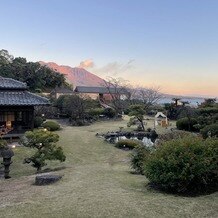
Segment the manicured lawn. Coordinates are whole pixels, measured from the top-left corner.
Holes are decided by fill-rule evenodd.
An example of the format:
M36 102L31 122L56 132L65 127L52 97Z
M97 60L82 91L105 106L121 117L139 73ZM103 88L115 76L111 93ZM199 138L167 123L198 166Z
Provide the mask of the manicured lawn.
M15 155L11 173L12 179L6 181L0 179L0 217L11 217L15 218L36 217L79 217L83 218L88 217L97 217L101 218L108 217L199 217L218 217L218 194L214 194L192 198L183 197L161 193L153 190L149 190L146 186L148 182L144 176L131 174L128 159L128 152L117 149L103 141L102 139L95 137L95 133L119 129L120 126L126 126L126 121L111 121L107 122L99 122L87 127L65 127L57 133L60 135L60 143L64 148L67 159L65 163L52 163L47 167L62 166L66 168L53 173L64 174L63 180L53 185L47 186L36 186L32 185L34 178L34 170L31 166L22 164L22 160L31 150L26 148L15 148L16 157Z

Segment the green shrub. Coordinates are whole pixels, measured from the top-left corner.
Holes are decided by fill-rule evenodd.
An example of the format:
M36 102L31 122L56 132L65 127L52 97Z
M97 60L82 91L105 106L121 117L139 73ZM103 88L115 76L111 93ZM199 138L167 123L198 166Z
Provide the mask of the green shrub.
M195 133L195 135L192 133L185 131L180 130L176 130L174 131L168 132L164 134L159 134L158 137L157 141L155 141L155 145L159 146L163 144L164 142L169 141L175 139L181 138L189 136L193 136L193 137L197 135Z
M129 114L130 110L131 109L127 108L125 109L124 110L124 114L127 115Z
M206 108L202 108L198 109L199 113L205 115L217 114L218 112L218 107L208 107Z
M204 127L204 128L200 130L201 135L202 133L203 138L207 138L209 136L214 137L218 137L218 123L216 123L214 124L208 125Z
M145 162L149 156L150 155L150 151L146 146L142 145L139 145L135 147L130 155L131 163L131 168L135 170L137 172L135 173L144 174L144 166Z
M46 122L42 124L42 126L50 131L56 131L60 129L60 126L57 122L53 121L46 121Z
M74 122L76 122L76 126L84 126L85 124L86 123L82 120L79 119Z
M206 140L201 139L196 137L185 137L173 140L165 142L162 146L159 147L153 152L145 163L145 174L148 179L154 184L163 189L182 193L186 192L194 191L200 193L213 188L217 189L218 179L217 163L218 155L218 139L214 138L210 138Z
M61 147L56 144L59 140L59 136L56 134L49 131L45 131L41 129L40 130L28 131L25 134L21 139L20 143L27 147L33 148L35 149L35 153L30 157L28 157L24 159L24 163L32 163L32 166L36 168L38 170L36 171L41 171L42 167L46 165L48 160L59 160L60 162L64 162L66 158L66 156L64 155L62 147Z
M182 118L178 120L177 119L176 125L179 130L194 131L198 130L193 126L197 124L197 120L193 118L190 119L190 120L187 118Z
M3 148L5 148L7 145L7 141L2 139L0 139L0 149Z
M43 118L38 116L37 115L34 119L34 127L36 128L41 127L41 126L43 122Z
M133 149L141 143L140 141L128 139L123 139L125 140L119 140L115 145L115 147L123 149L125 148L129 149Z
M105 117L111 118L115 117L116 113L114 109L110 108L105 108L103 112L103 115L107 116Z
M99 116L103 114L104 113L104 109L102 108L92 108L94 109L90 109L88 113L90 116Z

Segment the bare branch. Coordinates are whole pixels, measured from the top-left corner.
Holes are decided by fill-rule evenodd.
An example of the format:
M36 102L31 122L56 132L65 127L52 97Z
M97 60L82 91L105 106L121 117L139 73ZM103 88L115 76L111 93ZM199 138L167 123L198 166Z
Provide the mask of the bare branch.
M115 110L117 113L121 113L124 108L124 104L123 100L129 99L131 98L130 91L130 86L128 81L123 79L124 78L118 78L108 77L107 80L104 81L104 84L102 84L107 90L110 96L112 101L111 102L112 106Z
M143 87L139 87L135 89L134 95L133 97L142 101L145 107L145 109L147 109L151 106L155 104L161 99L163 98L163 94L160 91L160 87L148 87L150 88Z

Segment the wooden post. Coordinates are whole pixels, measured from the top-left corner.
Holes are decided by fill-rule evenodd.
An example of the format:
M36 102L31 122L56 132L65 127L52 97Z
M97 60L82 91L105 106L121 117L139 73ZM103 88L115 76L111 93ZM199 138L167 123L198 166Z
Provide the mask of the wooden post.
M34 128L34 107L32 106L30 111L29 114L30 112L30 117L31 125L30 126L32 131Z

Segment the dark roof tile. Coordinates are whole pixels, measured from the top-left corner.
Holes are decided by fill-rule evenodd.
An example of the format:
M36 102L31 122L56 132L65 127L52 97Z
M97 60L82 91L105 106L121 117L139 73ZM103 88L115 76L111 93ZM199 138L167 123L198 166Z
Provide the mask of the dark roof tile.
M26 83L21 82L13 79L11 78L6 78L0 77L0 89L27 89L27 87Z
M82 93L92 93L107 94L111 94L109 93L114 94L118 93L121 94L126 94L127 92L126 90L121 88L117 88L111 87L112 88L104 87L92 87L82 86L78 86L75 88L75 92Z
M22 106L26 105L30 106L39 105L47 105L49 104L49 100L45 98L29 92L27 91L0 91L0 106Z

